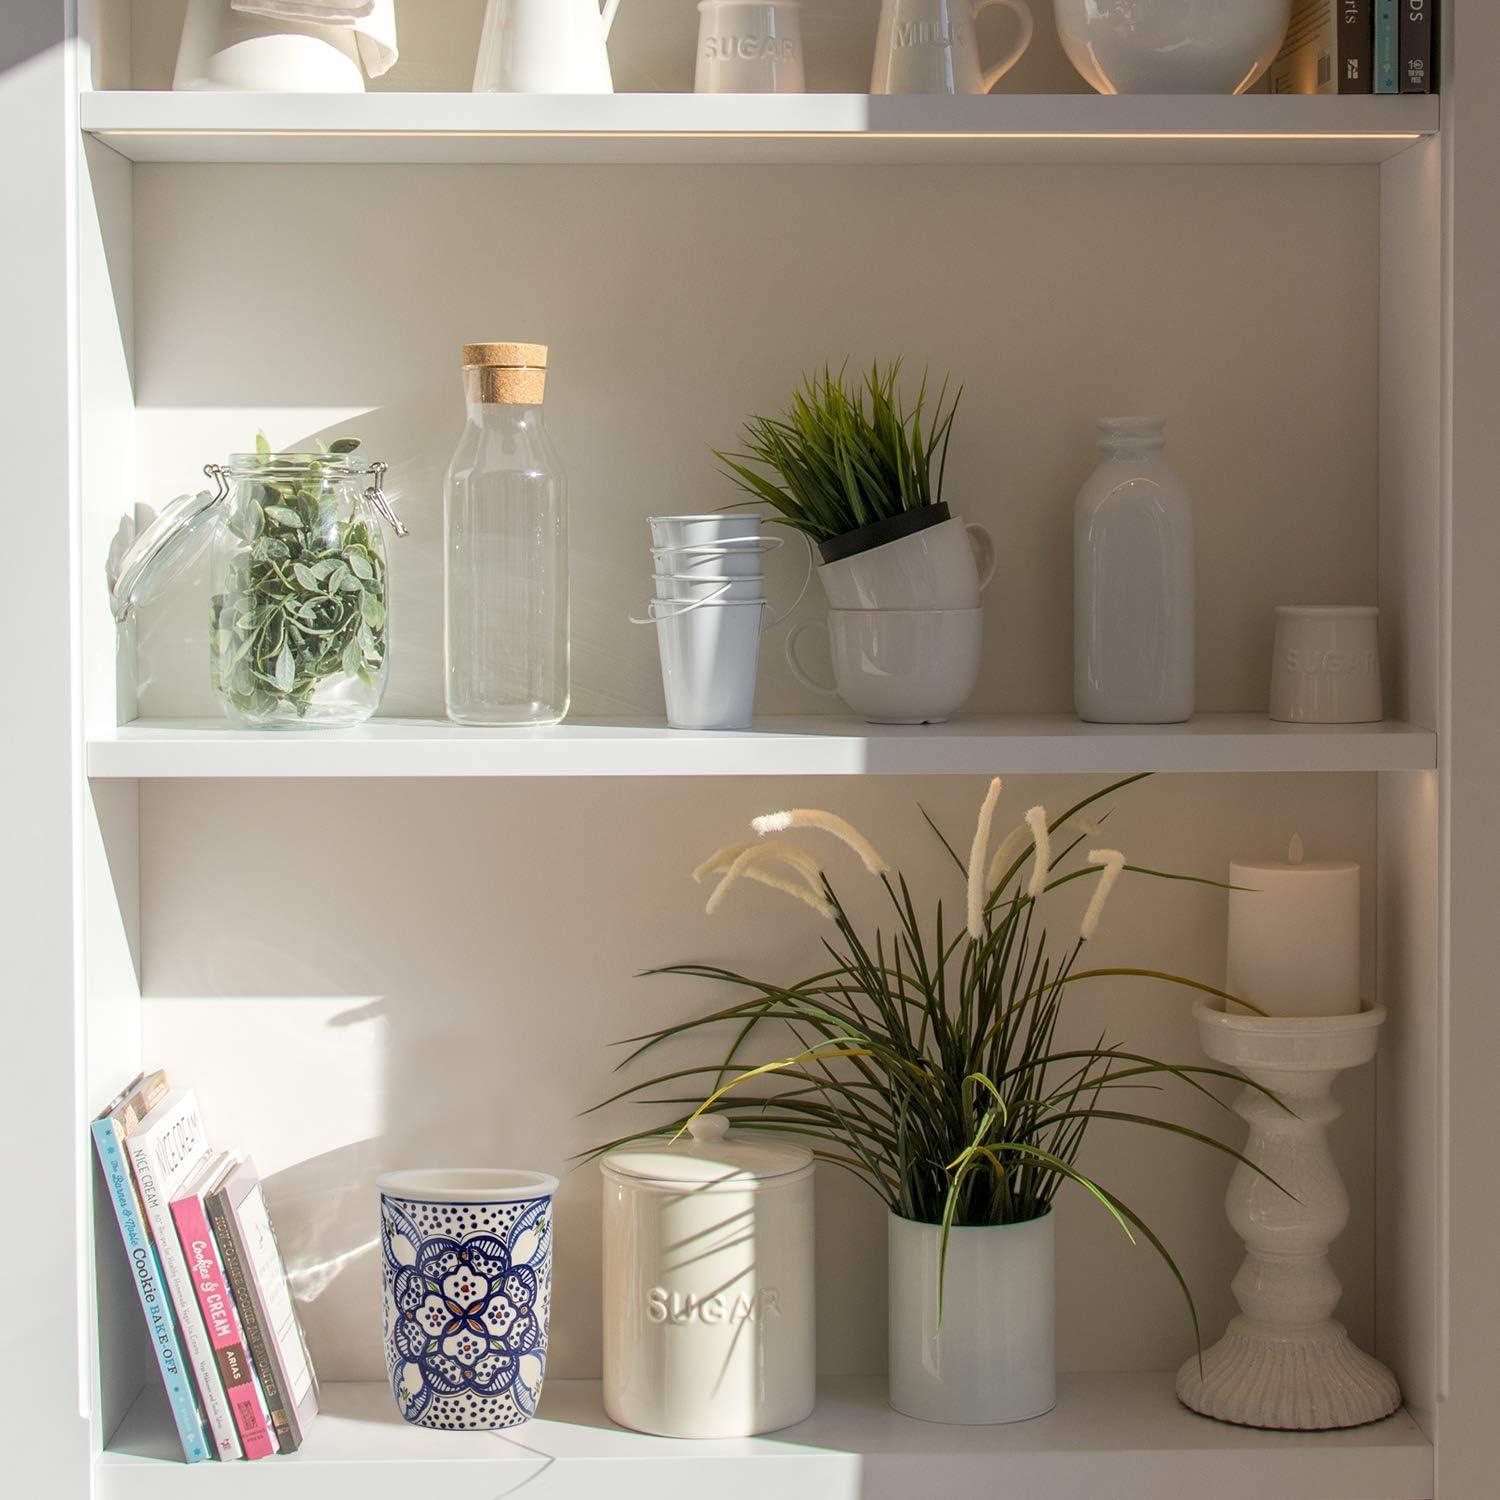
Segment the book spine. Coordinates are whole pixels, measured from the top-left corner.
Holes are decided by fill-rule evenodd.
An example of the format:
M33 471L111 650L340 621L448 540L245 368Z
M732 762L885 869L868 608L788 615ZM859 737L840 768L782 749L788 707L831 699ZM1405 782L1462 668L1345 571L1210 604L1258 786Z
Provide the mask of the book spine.
M234 1234L226 1202L219 1192L206 1199L209 1219L232 1296L239 1311L246 1341L254 1368L259 1376L279 1450L283 1453L295 1452L301 1443L301 1436L295 1415L282 1388L273 1351L269 1346Z
M1371 94L1373 90L1374 50L1374 21L1373 0L1336 0L1339 6L1338 25L1338 93L1343 94Z
M200 1196L190 1195L175 1199L170 1205L179 1240L187 1261L228 1403L241 1439L244 1455L249 1461L275 1453L276 1445L266 1424L232 1297L227 1287Z
M160 1265L142 1219L116 1123L108 1118L94 1122L92 1133L148 1330L186 1462L204 1462L210 1455L192 1386L184 1365L178 1332L162 1279Z
M1375 55L1374 92L1378 94L1398 93L1399 25L1401 0L1375 0Z
M130 1156L151 1233L183 1337L218 1456L224 1459L240 1458L240 1445L184 1256L178 1244L170 1210L159 1194L148 1152L140 1146L132 1146Z
M1400 28L1399 90L1403 93L1426 94L1434 92L1435 42L1438 0L1400 0Z

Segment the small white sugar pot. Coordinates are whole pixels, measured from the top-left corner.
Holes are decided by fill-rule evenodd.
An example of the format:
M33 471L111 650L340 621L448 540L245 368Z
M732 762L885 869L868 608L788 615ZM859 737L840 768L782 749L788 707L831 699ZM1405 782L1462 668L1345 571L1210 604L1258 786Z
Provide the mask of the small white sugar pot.
M727 1116L710 1114L695 1119L687 1136L643 1141L616 1149L603 1157L603 1303L604 1405L614 1422L642 1432L682 1438L737 1438L788 1426L810 1415L815 1397L813 1157L807 1148L729 1134Z

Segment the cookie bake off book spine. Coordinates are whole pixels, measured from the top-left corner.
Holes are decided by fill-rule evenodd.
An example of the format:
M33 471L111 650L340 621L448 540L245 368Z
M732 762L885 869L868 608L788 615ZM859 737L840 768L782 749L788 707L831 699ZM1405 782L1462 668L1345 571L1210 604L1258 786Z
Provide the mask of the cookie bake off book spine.
M211 1457L203 1422L185 1360L185 1353L158 1260L137 1194L124 1144L125 1121L156 1082L165 1088L161 1074L137 1080L102 1113L90 1129L150 1337L150 1341L186 1462L195 1464Z
M206 1415L216 1454L225 1460L241 1457L239 1440L188 1267L179 1242L169 1206L172 1198L211 1154L192 1089L173 1089L126 1137L126 1146L149 1226Z

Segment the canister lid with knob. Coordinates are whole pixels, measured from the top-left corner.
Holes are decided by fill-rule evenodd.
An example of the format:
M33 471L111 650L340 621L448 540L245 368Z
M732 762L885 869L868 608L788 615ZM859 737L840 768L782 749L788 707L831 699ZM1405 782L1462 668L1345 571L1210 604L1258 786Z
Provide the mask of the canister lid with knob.
M642 1140L612 1151L600 1163L605 1173L618 1180L672 1186L754 1188L764 1183L785 1184L789 1178L810 1175L813 1165L813 1152L802 1146L730 1137L730 1118L721 1112L695 1116L681 1136Z

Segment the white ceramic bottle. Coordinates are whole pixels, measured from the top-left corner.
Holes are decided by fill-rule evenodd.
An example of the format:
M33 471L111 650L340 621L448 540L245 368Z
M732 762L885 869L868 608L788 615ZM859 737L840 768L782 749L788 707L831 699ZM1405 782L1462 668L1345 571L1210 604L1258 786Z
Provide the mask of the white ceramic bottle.
M1098 422L1103 459L1080 491L1075 507L1074 642L1076 712L1083 721L1107 723L1176 723L1191 718L1194 708L1194 561L1191 504L1183 485L1163 459L1164 420L1160 418L1110 418Z

